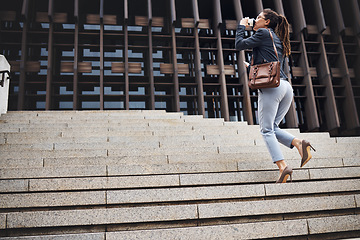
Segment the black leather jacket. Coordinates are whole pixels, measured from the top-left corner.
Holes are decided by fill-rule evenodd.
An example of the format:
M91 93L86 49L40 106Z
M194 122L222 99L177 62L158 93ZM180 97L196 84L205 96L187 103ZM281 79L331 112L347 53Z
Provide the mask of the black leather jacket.
M254 64L260 64L266 61L269 62L277 60L270 34L268 29L264 28L258 29L252 36L245 39L245 25L238 25L236 33L235 46L237 50L253 49L252 57L254 60ZM287 80L287 76L284 72L284 66L283 49L282 44L279 38L273 31L271 28L269 28L272 34L277 51L279 58L281 68L280 73L280 77Z

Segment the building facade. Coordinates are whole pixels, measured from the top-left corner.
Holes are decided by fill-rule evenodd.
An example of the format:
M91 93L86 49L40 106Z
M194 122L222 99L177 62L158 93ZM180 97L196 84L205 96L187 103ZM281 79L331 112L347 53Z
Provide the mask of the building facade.
M192 115L201 114L210 118L223 118L228 121L246 121L250 124L257 124L257 92L247 88L248 75L243 61L250 61L251 50L237 52L234 46L237 23L243 17L255 17L265 8L270 8L286 16L291 24L291 40L292 54L287 64L286 70L294 90L294 101L283 123L284 127L298 127L303 131L327 131L336 136L359 135L360 93L360 0L161 0L17 0L7 1L3 0L0 12L0 44L1 54L5 55L12 67L9 103L9 110L105 110L160 109ZM247 37L254 33L248 28Z

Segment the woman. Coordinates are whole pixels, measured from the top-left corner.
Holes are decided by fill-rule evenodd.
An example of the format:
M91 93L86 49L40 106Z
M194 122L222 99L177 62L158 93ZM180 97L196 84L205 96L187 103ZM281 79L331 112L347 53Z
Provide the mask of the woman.
M245 28L248 24L248 18L243 18L237 28L235 45L237 50L253 49L253 54L254 64L260 64L267 60L269 62L277 60L269 30L271 31L281 65L280 77L281 79L279 87L262 89L258 91L258 113L260 129L262 135L274 163L276 163L280 171L280 175L276 183L285 183L290 175L291 181L293 169L286 164L278 142L279 142L290 148L296 147L301 155L301 162L300 167L303 167L311 158L310 147L315 151L308 141L299 139L287 132L279 128L279 125L289 109L293 98L293 90L283 70L285 57L289 56L291 52L289 34L289 24L285 16L280 15L270 9L264 9L257 17L253 29L256 32L250 37L244 40Z

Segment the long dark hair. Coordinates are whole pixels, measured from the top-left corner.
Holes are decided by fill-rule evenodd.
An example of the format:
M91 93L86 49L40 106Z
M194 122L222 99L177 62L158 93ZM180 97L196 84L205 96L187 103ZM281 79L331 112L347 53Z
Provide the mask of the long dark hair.
M263 10L264 16L266 20L270 20L268 27L269 27L275 30L274 31L279 37L282 42L283 46L283 54L288 57L291 53L290 39L289 32L289 24L285 16L279 14L272 10L268 8Z

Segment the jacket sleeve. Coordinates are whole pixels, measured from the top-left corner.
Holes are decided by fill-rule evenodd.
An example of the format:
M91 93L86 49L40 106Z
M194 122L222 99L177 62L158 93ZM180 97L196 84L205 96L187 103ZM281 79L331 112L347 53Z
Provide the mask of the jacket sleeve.
M245 39L244 40L245 30L245 26L241 25L238 25L236 33L235 46L237 50L251 49L259 46L262 44L267 35L265 34L267 33L266 29L261 28L256 31L252 36Z

